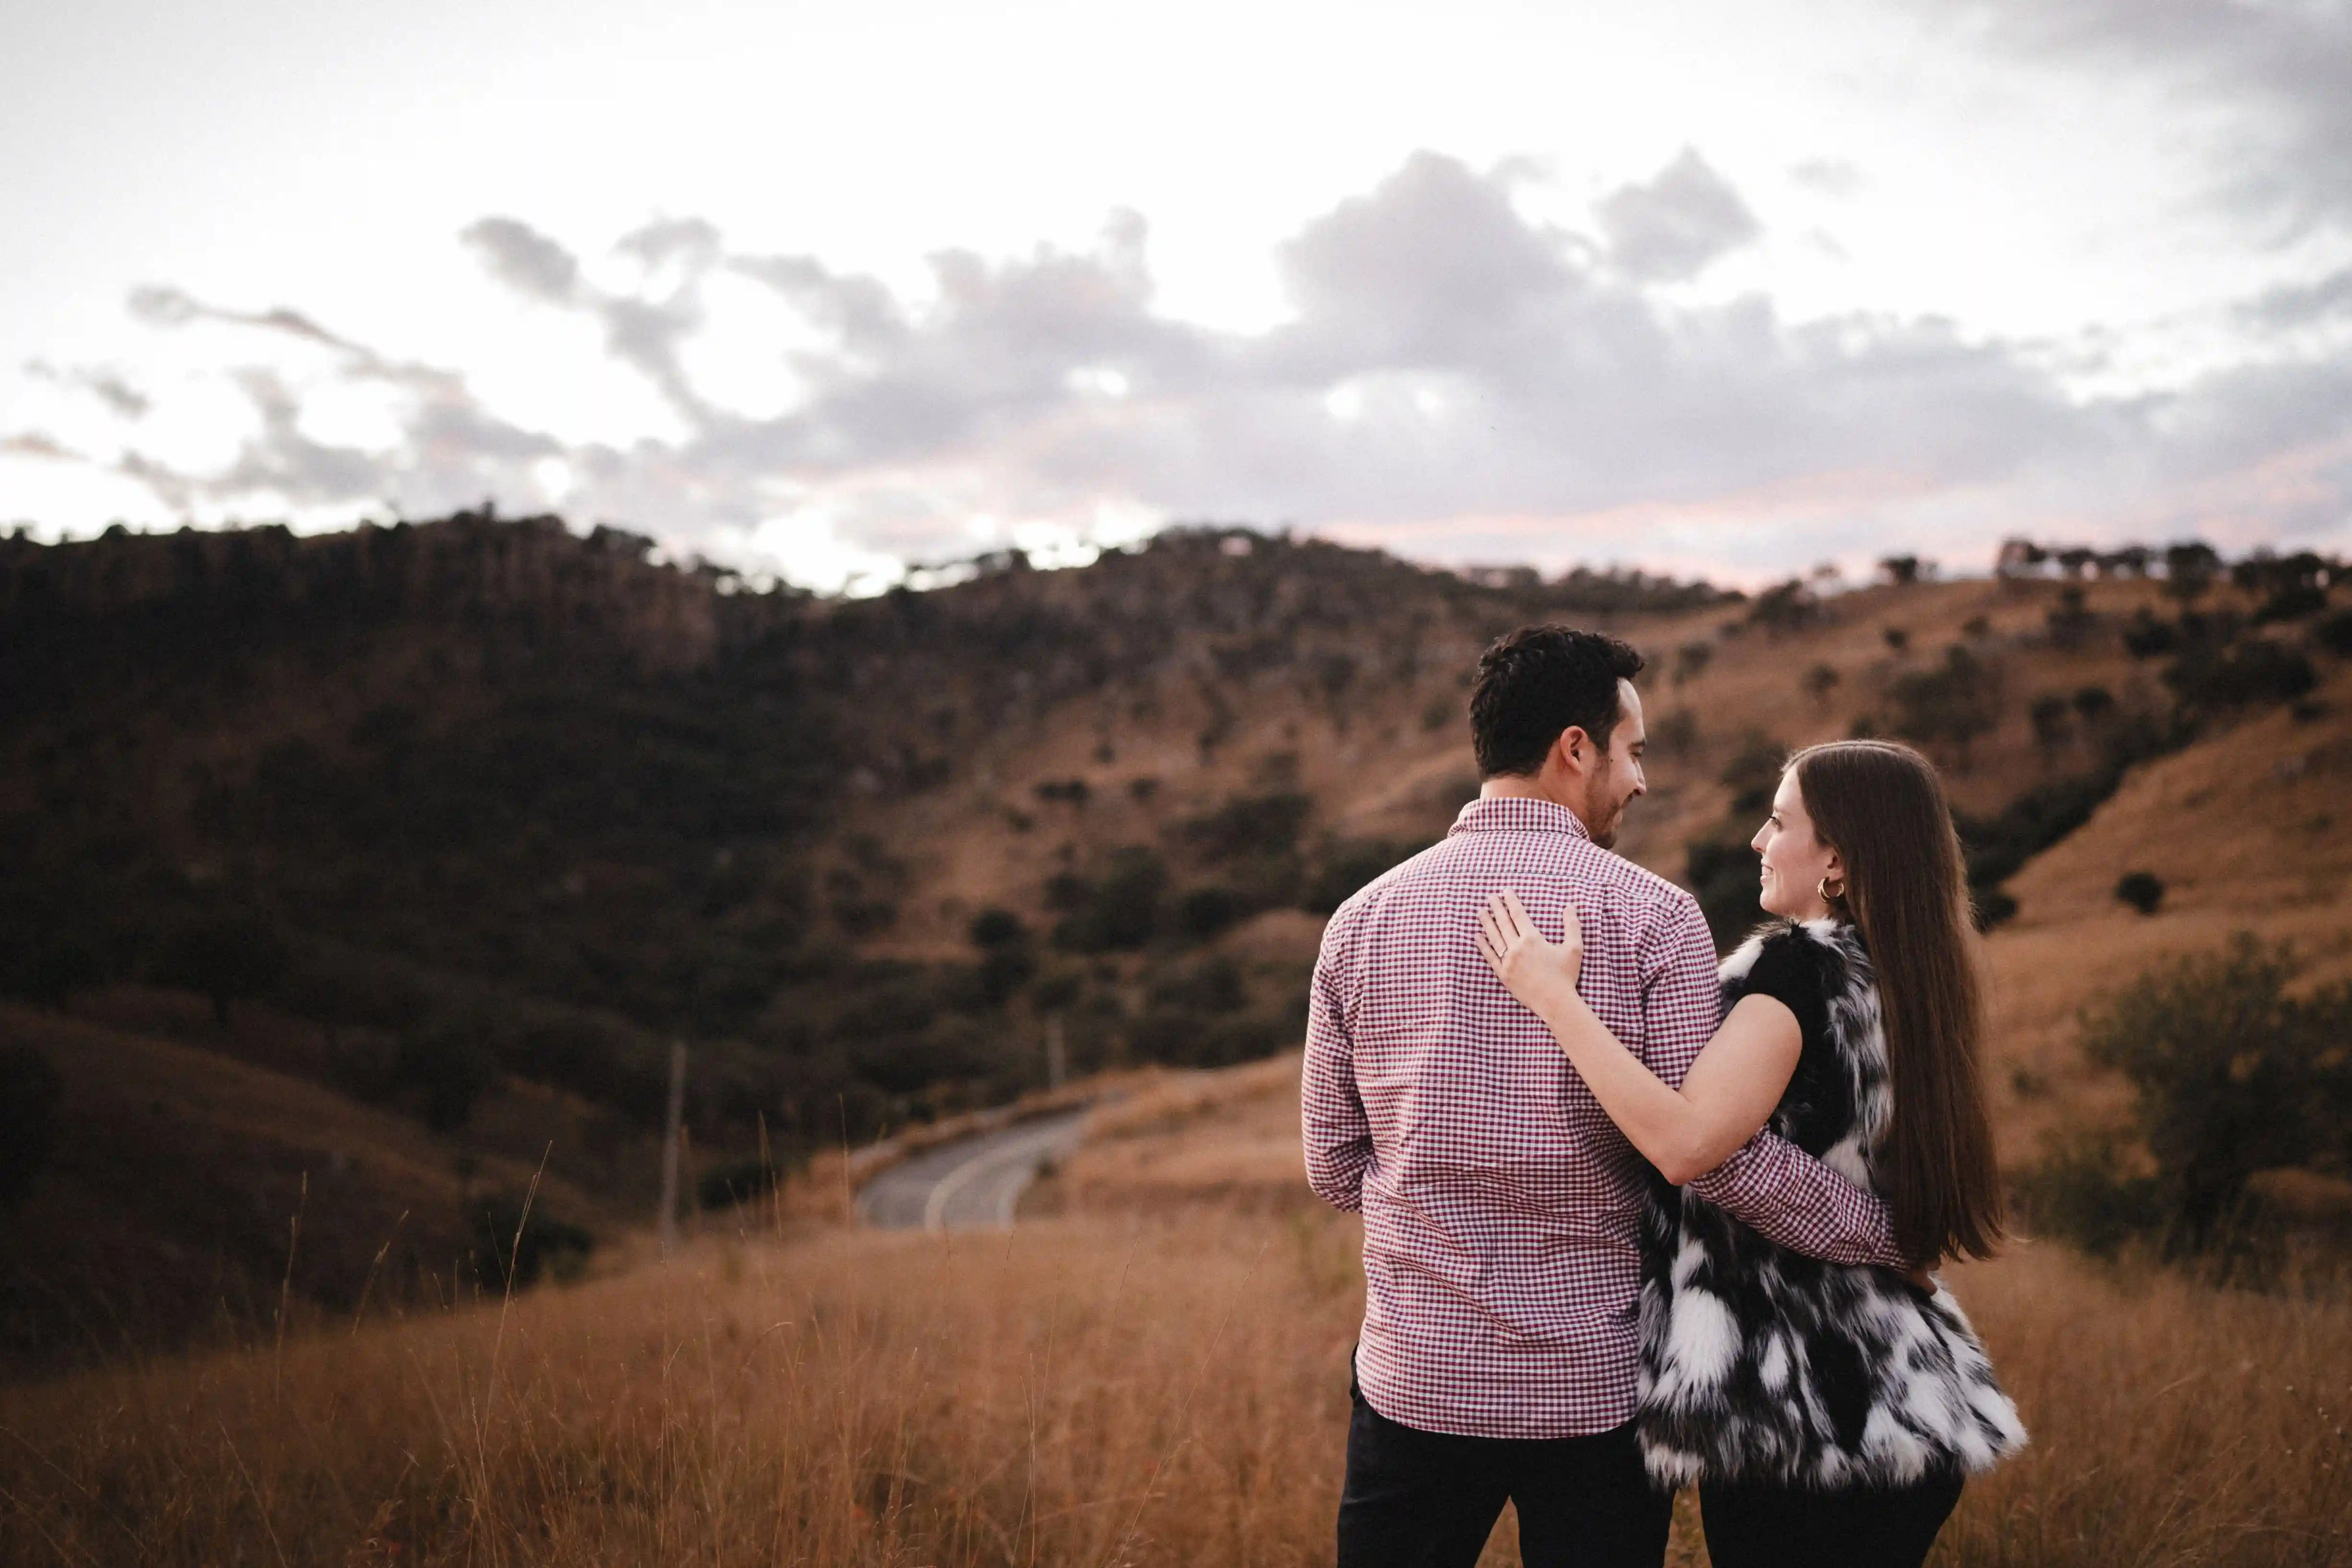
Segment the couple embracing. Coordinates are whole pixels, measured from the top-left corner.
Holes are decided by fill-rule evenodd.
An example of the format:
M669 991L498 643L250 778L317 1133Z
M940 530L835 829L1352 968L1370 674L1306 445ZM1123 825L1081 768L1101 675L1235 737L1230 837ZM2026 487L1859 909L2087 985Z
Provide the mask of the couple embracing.
M1645 790L1638 653L1612 637L1540 626L1506 636L1482 656L1469 707L1482 788L1444 840L1356 893L1329 921L1313 982L1303 1093L1306 1164L1320 1196L1363 1215L1366 1291L1338 1531L1340 1566L1473 1564L1507 1499L1529 1567L1661 1563L1675 1488L1695 1482L1715 1564L1916 1565L1956 1504L1963 1483L2026 1441L1958 1303L1928 1271L1941 1258L1988 1255L2001 1237L2000 1202L1977 1062L1981 1014L1958 845L1937 775L1915 752L1872 741L1812 747L1790 761L1757 839L1765 925L1718 968L1707 928L1690 895L1610 852L1624 809Z

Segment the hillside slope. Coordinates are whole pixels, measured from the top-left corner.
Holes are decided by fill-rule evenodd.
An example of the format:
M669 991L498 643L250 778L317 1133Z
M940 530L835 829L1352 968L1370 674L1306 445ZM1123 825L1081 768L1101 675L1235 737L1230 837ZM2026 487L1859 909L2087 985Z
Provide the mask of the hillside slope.
M2314 984L2352 976L2352 671L2337 670L2302 710L2262 713L2134 770L2084 826L2030 861L2007 885L2021 910L1985 940L1991 1004L1986 1074L2003 1165L2013 1171L2038 1159L2045 1132L2116 1121L2128 1104L2126 1085L2083 1060L2076 1047L2080 1015L2108 994L2179 956L2219 950L2239 931L2296 946ZM1100 1119L1089 1142L1036 1192L1024 1212L1160 1210L1202 1200L1277 1211L1309 1204L1297 1143L1297 1056L1196 1076L1162 1087ZM2115 897L2115 884L2126 871L2151 871L2167 884L2158 912L2145 916Z
M41 1048L64 1081L52 1158L27 1200L0 1213L0 1371L34 1368L203 1338L265 1332L278 1319L281 1288L295 1320L427 1300L445 1300L501 1273L478 1226L486 1214L506 1223L537 1179L535 1212L615 1239L626 1216L562 1173L538 1174L534 1149L515 1145L538 1133L568 1145L562 1165L593 1173L576 1135L583 1121L520 1088L519 1104L489 1103L467 1148L431 1135L410 1118L357 1103L306 1079L152 1034L0 1005L0 1044Z
M2025 1158L2044 1130L2112 1113L2120 1104L2120 1087L2084 1066L2073 1048L2084 1006L2176 955L2218 950L2238 931L2294 945L2307 963L2312 984L2352 977L2352 673L2337 670L2298 714L2274 710L2134 771L2083 827L2028 865L2010 884L2021 912L1989 941L1995 1003L1993 1090L2007 1158ZM2151 872L2166 885L2158 911L2145 916L2115 897L2117 880L2131 871Z
M1434 572L1373 552L1230 529L1176 530L1081 569L1041 573L1008 554L870 601L823 602L652 559L642 539L473 516L299 540L280 530L0 545L0 988L139 1044L105 1051L192 1050L331 1099L310 1107L272 1089L247 1125L120 1155L154 1184L250 1141L275 1184L157 1211L156 1237L210 1257L227 1209L253 1209L229 1254L266 1286L320 1125L362 1112L421 1144L369 1170L423 1173L304 1232L369 1259L403 1205L436 1230L419 1268L465 1233L463 1163L536 1161L583 1206L642 1215L670 1041L690 1041L691 1175L770 1150L792 1159L1041 1089L1057 1061L1076 1074L1142 1064L1211 1069L1294 1048L1322 917L1358 885L1439 836L1474 789L1464 698L1480 648L1513 626L1556 618L1617 631L1645 651L1652 784L1620 847L1698 892L1727 939L1753 917L1754 861L1742 847L1788 747L1855 732L1912 735L1946 763L1988 912L2013 896L2023 913L1995 935L2003 1124L2023 1137L2098 1093L2058 1065L2073 990L2164 932L2224 929L2241 904L2321 942L2352 828L2329 813L2352 629L2328 564L2252 561L2221 577L1899 581L1820 596L1796 582L1751 597L1632 575ZM2243 773L2284 791L2203 855L2143 865L2179 885L2152 922L2112 903L2115 876L2166 810ZM52 1058L77 1051L48 1013L21 1016ZM2259 897L2220 891L2275 865Z

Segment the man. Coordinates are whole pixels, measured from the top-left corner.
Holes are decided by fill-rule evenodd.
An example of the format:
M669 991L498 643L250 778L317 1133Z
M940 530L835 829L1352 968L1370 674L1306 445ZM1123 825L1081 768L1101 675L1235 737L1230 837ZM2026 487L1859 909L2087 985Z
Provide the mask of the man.
M1443 841L1377 879L1342 905L1328 926L1313 982L1303 1092L1303 1134L1310 1184L1330 1204L1363 1213L1367 1304L1350 1387L1354 1404L1338 1531L1340 1566L1474 1564L1507 1499L1516 1505L1526 1563L1656 1566L1663 1559L1672 1500L1649 1486L1631 1427L1637 1390L1638 1225L1646 1168L1606 1117L1540 1022L1511 998L1480 960L1474 938L1478 908L1500 887L1517 888L1539 926L1558 932L1564 899L1581 911L1586 948L1580 990L1613 1033L1669 1084L1678 1084L1718 1023L1714 946L1691 895L1609 852L1627 805L1645 791L1639 654L1613 637L1546 625L1505 636L1482 656L1470 703L1482 787ZM1777 1242L1836 1262L1900 1265L1884 1205L1783 1141L1763 1133L1692 1187Z

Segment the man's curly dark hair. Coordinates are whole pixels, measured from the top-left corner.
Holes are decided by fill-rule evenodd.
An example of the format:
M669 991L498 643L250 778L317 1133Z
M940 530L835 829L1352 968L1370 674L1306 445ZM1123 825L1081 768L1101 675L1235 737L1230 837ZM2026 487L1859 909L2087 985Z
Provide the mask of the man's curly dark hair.
M1494 641L1480 658L1469 704L1474 749L1481 778L1535 774L1563 730L1579 726L1605 752L1620 714L1619 679L1632 679L1645 665L1642 655L1628 643L1609 635L1553 624L1521 627Z

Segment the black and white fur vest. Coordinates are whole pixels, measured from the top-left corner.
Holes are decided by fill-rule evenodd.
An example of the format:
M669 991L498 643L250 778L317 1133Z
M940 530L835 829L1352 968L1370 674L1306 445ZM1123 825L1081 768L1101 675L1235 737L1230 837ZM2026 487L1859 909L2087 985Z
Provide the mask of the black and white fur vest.
M1780 1247L1696 1195L1654 1181L1645 1216L1639 1435L1650 1473L1664 1486L1711 1479L1786 1483L1821 1489L1913 1484L1936 1468L1982 1471L2026 1443L2026 1434L1959 1305L1939 1281L1931 1297L1890 1270L1829 1264ZM1773 956L1819 982L1824 1011L1807 1023L1801 1059L1768 1126L1860 1187L1874 1191L1874 1160L1891 1119L1892 1099L1878 992L1869 958L1850 925L1824 921L1765 928L1724 962L1720 973L1726 1010L1740 997L1768 944L1797 944Z

